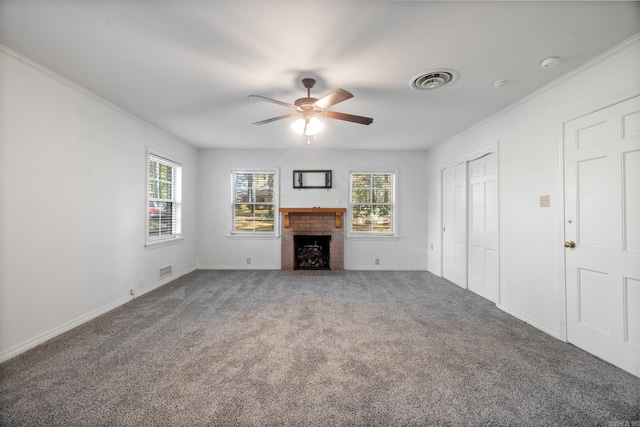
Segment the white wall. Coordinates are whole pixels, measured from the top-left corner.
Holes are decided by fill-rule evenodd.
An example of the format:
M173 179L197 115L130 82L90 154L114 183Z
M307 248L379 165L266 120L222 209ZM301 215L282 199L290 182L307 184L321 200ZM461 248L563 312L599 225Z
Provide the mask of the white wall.
M258 239L229 237L230 227L230 170L234 167L280 167L280 207L346 207L348 203L348 170L365 169L386 169L397 170L398 239L374 240L349 238L345 240L345 269L392 269L425 270L427 255L426 247L427 203L424 190L426 177L426 152L352 151L323 151L304 147L300 150L251 152L243 151L205 150L199 154L199 195L201 202L199 221L199 266L203 268L232 269L256 268L263 269L280 269L281 243L279 239ZM292 172L298 169L332 169L333 188L294 190ZM380 265L374 265L375 257L380 259ZM252 264L246 265L246 258L251 258Z
M564 337L564 276L563 217L561 149L562 143L561 133L563 121L608 105L630 95L640 93L640 43L637 37L594 60L579 71L563 78L513 107L435 148L428 153L428 226L429 242L435 249L429 250L428 263L429 271L441 275L441 220L440 173L443 166L492 144L499 144L500 228L500 308L555 336ZM551 208L539 208L539 195L551 195Z
M349 169L395 169L398 173L399 238L394 240L345 239L345 269L428 269L441 274L441 239L440 168L499 141L500 176L501 278L500 307L555 336L563 335L563 258L561 136L561 122L619 100L626 94L640 93L640 44L637 40L499 115L428 152L329 152L319 149L257 152L209 150L198 153L195 149L147 125L59 77L0 47L0 361L129 300L130 288L140 294L166 282L158 280L158 267L172 263L175 277L196 268L280 268L280 239L230 239L229 172L231 167L273 166L281 168L281 207L346 206L348 201L347 178ZM184 165L184 241L151 249L144 248L146 151L148 147L165 153ZM332 169L333 190L292 190L292 169ZM538 208L539 195L551 195L551 208Z
M159 285L158 267L172 263L175 277L196 267L196 150L148 126L83 90L9 51L0 50L0 357L1 361L130 299L130 288L140 293ZM148 250L144 248L146 204L146 147L160 150L183 164L184 196L184 241ZM138 278L144 278L141 289Z

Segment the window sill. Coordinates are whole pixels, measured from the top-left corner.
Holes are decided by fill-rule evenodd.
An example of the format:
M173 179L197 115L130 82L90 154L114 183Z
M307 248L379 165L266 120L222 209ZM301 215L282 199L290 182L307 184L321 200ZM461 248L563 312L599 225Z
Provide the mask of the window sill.
M159 247L161 247L178 243L182 243L183 238L184 237L181 235L164 239L163 239L148 241L145 245L146 249L153 249Z
M387 235L367 234L349 234L344 237L350 240L388 240L386 241L394 240L398 240L399 236L395 234L391 235L391 234Z
M228 239L251 239L266 240L273 239L271 240L276 240L280 238L280 236L275 234L227 234L226 237Z

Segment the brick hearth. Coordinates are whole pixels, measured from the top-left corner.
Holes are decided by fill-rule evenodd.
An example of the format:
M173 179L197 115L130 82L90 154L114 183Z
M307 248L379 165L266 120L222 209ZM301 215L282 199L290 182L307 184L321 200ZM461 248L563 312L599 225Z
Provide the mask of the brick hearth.
M331 256L330 266L331 270L340 271L344 271L344 229L342 226L342 214L347 210L344 208L281 208L280 211L285 217L283 230L281 238L281 270L294 270L294 235L327 235L331 236L330 252Z

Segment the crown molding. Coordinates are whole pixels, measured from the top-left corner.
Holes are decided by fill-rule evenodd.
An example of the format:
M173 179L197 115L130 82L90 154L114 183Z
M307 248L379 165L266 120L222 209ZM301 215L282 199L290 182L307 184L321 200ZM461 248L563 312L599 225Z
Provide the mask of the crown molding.
M494 120L512 110L524 104L557 86L574 77L603 62L613 56L640 42L640 31L626 40L616 45L578 67L566 73L554 80L497 112L457 134L434 146L426 150L428 153L438 149L452 141L461 137Z

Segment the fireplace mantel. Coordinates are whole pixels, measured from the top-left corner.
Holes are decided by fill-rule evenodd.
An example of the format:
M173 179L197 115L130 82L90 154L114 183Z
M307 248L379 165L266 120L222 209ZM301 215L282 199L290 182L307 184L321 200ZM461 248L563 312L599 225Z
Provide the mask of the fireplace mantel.
M284 216L284 227L289 229L290 225L289 216L292 213L335 213L335 222L336 228L341 228L341 215L346 212L346 208L326 208L314 207L312 208L280 208L279 210Z

